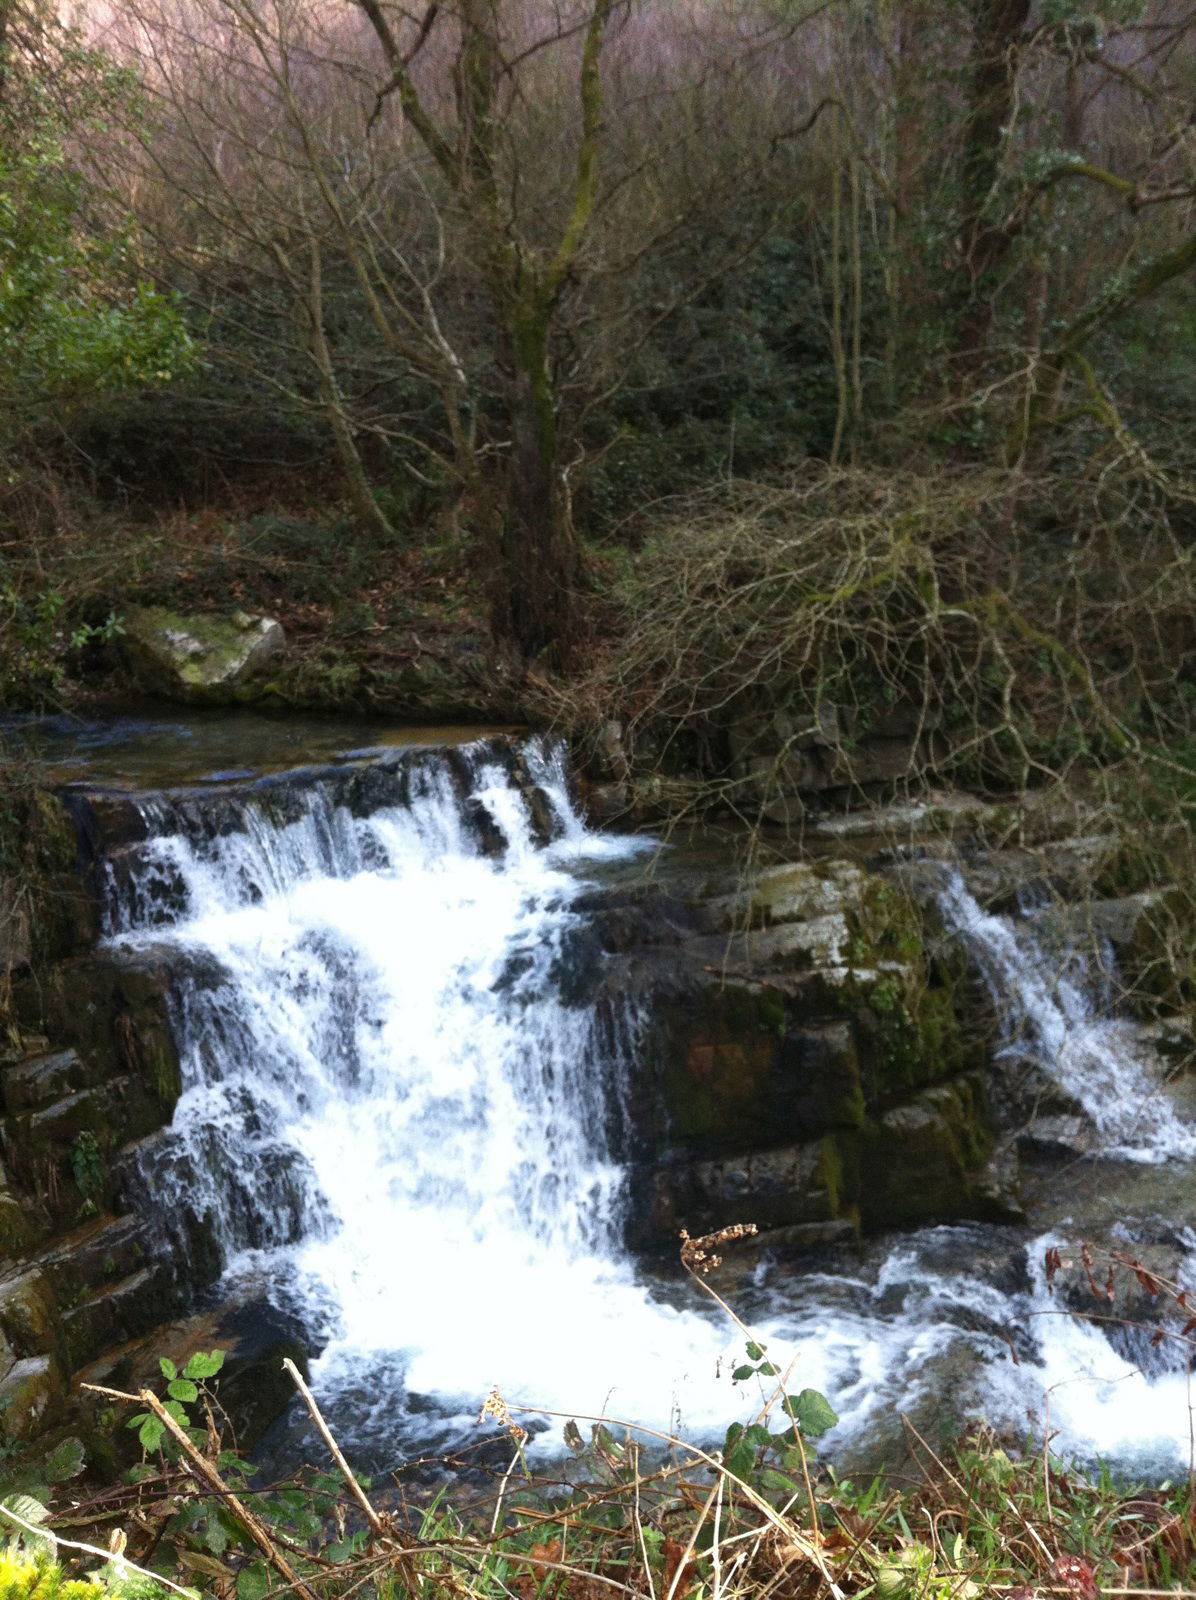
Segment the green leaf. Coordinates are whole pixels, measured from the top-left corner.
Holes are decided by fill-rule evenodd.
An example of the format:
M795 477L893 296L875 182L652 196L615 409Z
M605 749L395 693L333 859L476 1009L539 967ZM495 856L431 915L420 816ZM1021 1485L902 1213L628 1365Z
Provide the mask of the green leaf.
M186 1379L176 1379L168 1384L168 1394L175 1400L181 1402L193 1402L198 1399L199 1390L194 1383Z
M795 1396L787 1396L787 1410L804 1436L815 1438L820 1437L836 1425L839 1419L837 1414L823 1395L807 1387Z
M748 1341L746 1348L748 1357L753 1361L761 1361L764 1357L765 1347L752 1341Z
M182 1425L186 1425L189 1420L187 1413L183 1406L176 1400L171 1399L165 1402L163 1408L171 1418Z
M37 1499L27 1494L18 1493L5 1497L1 1504L28 1523L39 1525L47 1521L50 1514L47 1506Z
M191 1570L225 1581L232 1579L235 1575L232 1569L212 1556L205 1553L187 1548L178 1548L177 1558L181 1564Z
M770 1362L762 1362L757 1369L760 1375L768 1377L780 1376L780 1369L775 1365Z
M797 1490L797 1485L794 1480L777 1471L767 1467L760 1473L760 1486L784 1496L789 1496Z
M744 1441L740 1441L729 1454L724 1455L724 1465L728 1473L742 1481L746 1482L755 1465L756 1451Z
M148 1413L143 1416L139 1430L139 1440L143 1448L148 1452L154 1452L159 1448L165 1431L164 1425L158 1417Z
M732 1376L733 1381L738 1382L744 1381L756 1375L756 1367L748 1365L743 1365L734 1369Z
M52 1558L56 1556L57 1544L53 1534L40 1526L48 1519L49 1513L46 1505L40 1500L29 1494L20 1493L6 1496L1 1504L24 1522L35 1526L34 1532L27 1528L18 1528L8 1519L0 1518L9 1536L16 1533L21 1543L27 1547L44 1548Z
M171 1380L175 1379L177 1375L177 1369L175 1365L169 1358L161 1357L159 1360L159 1366L162 1374L166 1379Z
M84 1446L80 1440L72 1436L62 1440L47 1459L44 1470L50 1483L61 1483L73 1478L83 1471L86 1461Z
M595 1424L593 1431L593 1437L596 1447L607 1455L619 1460L624 1454L623 1446L619 1444L606 1426L602 1424Z
M259 1561L241 1569L237 1574L236 1585L237 1600L264 1600L271 1586L271 1578L269 1570L264 1562Z
M745 1430L743 1437L746 1443L756 1448L766 1448L772 1445L773 1439L768 1429L761 1424L753 1424Z
M188 1359L183 1371L183 1376L189 1380L202 1381L217 1375L223 1367L225 1360L225 1351L214 1350L210 1353L196 1352Z
M204 1534L204 1543L208 1551L213 1555L218 1557L224 1554L229 1544L229 1536L228 1531L219 1518L214 1516L209 1518L208 1525Z

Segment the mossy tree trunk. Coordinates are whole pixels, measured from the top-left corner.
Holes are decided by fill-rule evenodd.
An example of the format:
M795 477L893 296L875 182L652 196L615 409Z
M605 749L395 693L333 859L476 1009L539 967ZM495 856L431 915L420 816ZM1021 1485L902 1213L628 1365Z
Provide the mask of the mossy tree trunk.
M555 245L530 242L519 214L519 184L499 181L502 131L498 91L507 69L502 46L503 0L463 0L456 13L458 30L453 71L454 115L451 125L431 113L412 77L410 64L438 21L439 7L430 4L404 52L379 0L356 0L380 43L392 75L381 95L395 95L409 125L432 157L475 243L497 330L495 356L503 379L501 403L507 430L500 458L497 504L497 570L492 576L494 630L526 658L566 656L573 638L581 563L563 488L559 401L553 363L565 285L577 267L593 214L603 104L600 67L606 32L619 0L592 0L580 26L579 133L575 164ZM475 463L468 471L475 484L488 474Z
M969 381L982 361L997 309L996 279L1015 238L1005 221L1000 191L1003 159L1014 120L1020 60L1031 7L1030 0L970 0L972 30L967 72L968 105L960 170L962 197L959 249L965 275L957 333L956 354L964 381Z

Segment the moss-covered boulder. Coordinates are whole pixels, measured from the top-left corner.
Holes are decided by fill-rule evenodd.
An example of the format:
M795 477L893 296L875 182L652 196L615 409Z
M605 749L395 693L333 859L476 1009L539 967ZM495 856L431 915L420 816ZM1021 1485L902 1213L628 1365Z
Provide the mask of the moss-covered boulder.
M656 1003L655 1023L662 1095L671 1141L708 1154L861 1127L867 1115L974 1065L957 1019L951 974L928 952L921 912L900 888L850 861L795 862L768 869L729 891L699 892L696 904L703 932L685 943L674 993Z
M1016 1174L993 1162L995 1142L980 1074L972 1073L924 1091L914 1099L871 1119L852 1137L852 1166L857 1175L860 1218L865 1229L909 1226L958 1218L997 1221L1020 1220L1022 1214L1016 1186Z
M236 612L229 615L182 615L158 607L133 610L126 615L123 648L127 663L143 688L171 699L193 703L228 704L245 697L252 684L285 649L285 634L276 619Z
M977 1066L980 1047L961 1027L955 966L941 958L937 929L902 886L853 861L824 859L772 865L743 882L703 882L689 900L697 928L682 935L668 995L656 999L654 1022L663 1125L649 1205L658 1244L683 1225L694 1233L746 1220L770 1229L818 1229L831 1224L872 1229L936 1220L1017 1216L1016 1173L994 1173L994 1123Z
M753 1148L704 1160L674 1160L657 1171L651 1199L651 1217L658 1243L672 1241L681 1227L696 1234L748 1221L767 1231L836 1222L867 1230L963 1219L1002 1221L1023 1219L1014 1166L998 1157L979 1074L969 1074L928 1090L888 1110L822 1136L767 1149Z

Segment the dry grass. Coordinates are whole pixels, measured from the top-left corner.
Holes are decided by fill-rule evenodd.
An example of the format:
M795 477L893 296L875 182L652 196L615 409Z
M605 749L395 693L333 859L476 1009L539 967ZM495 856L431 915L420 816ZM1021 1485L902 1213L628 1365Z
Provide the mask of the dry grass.
M853 1484L820 1467L792 1421L782 1374L747 1434L731 1432L726 1447L703 1446L607 1418L562 1417L566 1455L535 1471L529 1464L525 1423L552 1415L509 1406L495 1391L482 1408L491 1433L483 1455L463 1477L464 1457L441 1464L457 1475L431 1499L407 1478L372 1485L349 1466L302 1380L292 1373L336 1470L308 1470L288 1485L253 1486L253 1470L222 1446L218 1397L201 1385L202 1426L183 1427L151 1391L107 1397L134 1402L160 1419L169 1438L120 1488L80 1494L52 1520L53 1532L98 1550L119 1549L121 1560L225 1600L253 1600L296 1592L305 1600L416 1596L424 1600L849 1600L975 1600L984 1593L1011 1597L1194 1594L1194 1491L1189 1483L1146 1491L1071 1471L1048 1450L1019 1457L983 1428L940 1457L911 1429L911 1450L924 1471L913 1485ZM746 1230L684 1242L697 1267ZM1087 1253L1083 1261L1096 1292L1101 1289Z

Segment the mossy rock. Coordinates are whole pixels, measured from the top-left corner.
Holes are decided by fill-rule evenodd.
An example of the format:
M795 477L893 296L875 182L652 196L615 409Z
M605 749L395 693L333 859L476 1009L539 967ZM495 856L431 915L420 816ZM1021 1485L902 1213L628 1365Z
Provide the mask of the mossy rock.
M22 1205L8 1189L0 1189L0 1261L18 1256L37 1242L39 1231L29 1207Z
M63 1408L63 1384L56 1359L49 1355L39 1355L20 1360L0 1381L0 1438L22 1442L35 1438L57 1419Z
M77 837L72 819L57 796L29 784L5 791L0 786L0 972L13 971L66 957L92 944L99 932L99 907L79 869Z
M169 1120L181 1090L180 1067L168 1011L169 972L151 961L135 964L100 952L58 963L38 975L38 982L26 982L14 989L14 1001L20 1021L77 1050L86 1067L88 1084L98 1084L129 1076L155 1095L163 1122Z
M699 1148L734 1146L777 1134L776 1080L787 1016L782 995L765 985L732 983L704 989L658 1007L656 1018L657 1047L662 1058L661 1091L670 1137L682 1144Z
M862 1127L867 1114L854 1030L847 1021L815 1021L789 1030L782 1043L776 1070L777 1100L783 1107L784 1126L811 1135L840 1128Z
M852 1138L858 1163L861 1219L865 1230L914 1226L929 1222L959 1219L1008 1220L1016 1213L1015 1202L995 1196L987 1166L995 1145L980 1074L970 1074L934 1088L870 1121Z
M56 1350L59 1334L57 1309L50 1285L42 1273L32 1269L0 1284L0 1328L13 1351L21 1357L50 1354Z
M670 1167L657 1174L651 1205L652 1219L658 1242L675 1242L680 1227L696 1235L748 1220L765 1229L848 1220L854 1224L858 1177L855 1146L844 1147L836 1134L822 1139Z
M146 691L191 704L234 704L286 647L282 626L274 619L237 612L227 615L187 615L154 607L132 609L125 615L122 648L132 672Z

